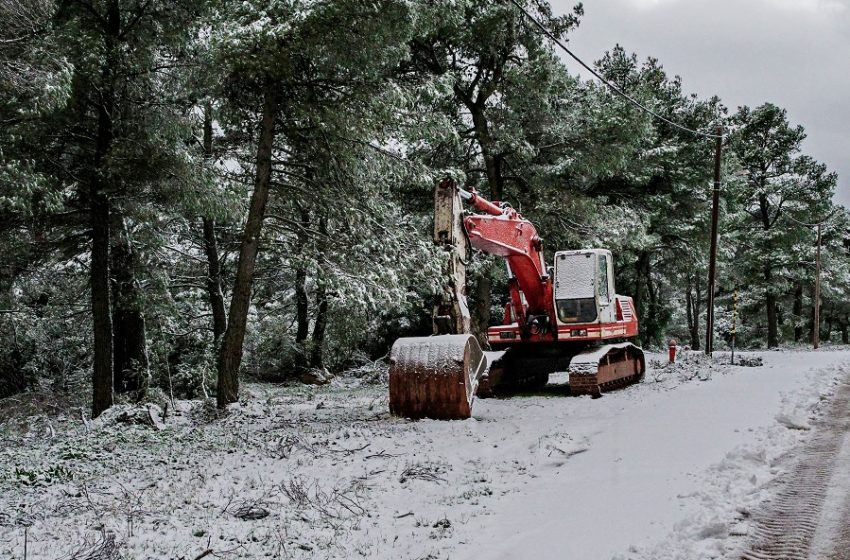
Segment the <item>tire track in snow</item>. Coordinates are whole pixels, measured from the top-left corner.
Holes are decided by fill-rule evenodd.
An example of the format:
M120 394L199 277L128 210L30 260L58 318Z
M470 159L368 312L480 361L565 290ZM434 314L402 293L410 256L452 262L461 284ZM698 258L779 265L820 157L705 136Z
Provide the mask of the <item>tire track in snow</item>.
M850 431L844 437L843 444L836 460L836 468L834 472L824 501L823 510L819 526L814 536L810 556L811 560L846 560L850 555Z
M823 506L828 494L845 438L850 428L850 384L846 378L838 388L825 414L815 425L815 433L799 454L800 459L792 470L783 477L784 487L773 500L767 503L762 511L754 515L756 526L752 542L748 550L740 557L744 560L806 560L810 558L816 534L823 523ZM847 465L841 464L838 469L846 469Z

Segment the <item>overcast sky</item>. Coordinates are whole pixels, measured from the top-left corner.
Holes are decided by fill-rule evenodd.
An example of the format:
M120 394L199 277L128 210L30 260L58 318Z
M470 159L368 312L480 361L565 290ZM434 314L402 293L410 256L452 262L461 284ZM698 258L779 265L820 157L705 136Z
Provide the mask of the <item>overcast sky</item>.
M850 0L584 0L585 14L578 29L568 37L571 50L588 63L598 60L604 52L618 43L641 59L651 56L658 58L668 74L682 76L684 90L706 98L716 93L731 111L744 104L752 107L768 101L787 109L790 122L804 126L808 135L802 150L840 174L835 200L850 208ZM555 13L564 14L577 2L572 0L551 0ZM580 67L571 59L564 59L569 68L576 73Z

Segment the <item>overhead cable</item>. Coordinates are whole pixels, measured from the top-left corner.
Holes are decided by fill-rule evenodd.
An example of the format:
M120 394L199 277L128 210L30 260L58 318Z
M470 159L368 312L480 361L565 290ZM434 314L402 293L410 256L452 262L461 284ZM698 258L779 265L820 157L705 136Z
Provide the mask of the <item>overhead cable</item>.
M802 226L809 227L813 227L826 225L832 218L836 214L837 210L833 210L831 213L821 220L817 222L811 223L806 223L798 220L786 213L783 213L783 216L792 221Z
M510 0L523 14L551 40L559 47L595 77L613 91L628 101L632 104L655 118L683 131L696 135L708 138L722 138L722 135L714 134L695 130L675 122L657 113L640 102L604 77L575 54L553 33L534 17L516 0Z

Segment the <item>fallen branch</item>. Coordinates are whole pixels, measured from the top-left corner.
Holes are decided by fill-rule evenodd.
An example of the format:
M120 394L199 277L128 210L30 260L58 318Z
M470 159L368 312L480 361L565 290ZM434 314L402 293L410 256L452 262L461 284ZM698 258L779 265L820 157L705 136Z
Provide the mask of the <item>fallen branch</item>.
M90 429L89 423L85 416L85 411L83 407L80 407L80 413L81 417L85 430L85 434L89 434L89 427Z
M409 479L418 479L433 482L446 482L446 478L440 477L437 470L431 466L418 464L408 467L403 471L399 479L399 482L403 483Z
M368 455L364 459L383 458L390 458L399 457L405 454L390 454L385 451L386 450L382 450L378 452L379 453Z
M347 449L349 448L337 449L328 449L328 451L336 453L344 453L350 455L363 450L369 447L371 445L368 443L358 448L353 448Z

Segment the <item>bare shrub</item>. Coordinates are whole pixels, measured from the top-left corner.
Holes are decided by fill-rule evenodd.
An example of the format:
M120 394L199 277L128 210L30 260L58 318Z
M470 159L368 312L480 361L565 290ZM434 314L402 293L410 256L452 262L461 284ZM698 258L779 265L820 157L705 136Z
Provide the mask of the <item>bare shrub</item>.
M116 542L116 536L110 531L102 529L94 542L85 542L79 546L77 550L59 560L121 560L120 548L120 544Z
M446 479L441 476L445 471L445 466L432 463L418 463L408 466L403 470L399 478L399 482L403 483L410 479L418 479L433 482L446 482Z
M342 488L336 487L328 491L323 490L316 481L309 484L297 477L281 483L279 487L282 493L294 507L302 510L311 509L317 512L324 517L338 519L349 516L359 517L366 514L366 509L361 505L364 487L360 481L354 480L347 486Z

